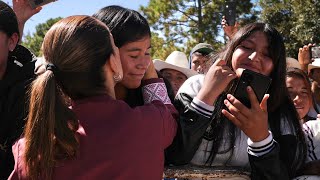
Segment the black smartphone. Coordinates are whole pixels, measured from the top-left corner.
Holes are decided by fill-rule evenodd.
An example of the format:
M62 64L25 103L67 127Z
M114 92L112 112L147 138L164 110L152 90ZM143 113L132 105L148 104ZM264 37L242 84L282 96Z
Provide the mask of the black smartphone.
M272 80L270 77L255 72L247 69L245 69L240 77L236 87L234 91L233 96L239 100L243 104L249 108L251 107L250 100L246 89L248 85L252 88L259 102L261 102L264 96L267 92L271 84Z
M42 6L49 3L56 1L57 0L28 0L31 7L34 9L37 7Z
M235 25L236 17L236 1L234 0L230 0L226 2L224 11L224 15L228 25L230 26L234 26Z
M311 55L311 59L312 58L316 59L314 58L320 58L320 46L312 46L310 51Z

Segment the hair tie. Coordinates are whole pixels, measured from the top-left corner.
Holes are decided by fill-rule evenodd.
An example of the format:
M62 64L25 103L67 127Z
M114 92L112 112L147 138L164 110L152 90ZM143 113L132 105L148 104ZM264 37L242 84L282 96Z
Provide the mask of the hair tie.
M54 73L55 73L57 69L55 65L51 63L48 63L46 66L46 70L49 70L53 72Z

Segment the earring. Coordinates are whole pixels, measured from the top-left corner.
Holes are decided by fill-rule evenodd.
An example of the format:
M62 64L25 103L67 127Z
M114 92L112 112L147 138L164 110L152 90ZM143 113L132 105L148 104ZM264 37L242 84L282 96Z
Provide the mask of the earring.
M122 79L122 75L121 77L120 73L115 73L117 74L113 75L114 81L117 82L121 81Z

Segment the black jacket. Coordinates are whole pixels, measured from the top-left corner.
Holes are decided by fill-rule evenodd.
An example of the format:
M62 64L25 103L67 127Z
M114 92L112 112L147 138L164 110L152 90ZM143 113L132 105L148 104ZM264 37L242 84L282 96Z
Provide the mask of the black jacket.
M18 45L15 50L11 53L7 63L7 68L4 77L0 82L0 180L7 179L13 169L14 163L12 152L12 145L20 136L23 131L24 126L28 108L27 107L28 103L26 95L27 90L29 85L35 77L34 72L34 68L36 57L28 50L22 46Z

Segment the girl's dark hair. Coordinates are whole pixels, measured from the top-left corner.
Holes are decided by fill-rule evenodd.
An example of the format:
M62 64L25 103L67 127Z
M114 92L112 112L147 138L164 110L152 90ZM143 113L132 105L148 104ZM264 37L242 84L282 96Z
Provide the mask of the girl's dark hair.
M307 74L302 70L297 68L291 68L293 67L289 68L288 68L286 73L286 77L290 77L297 78L303 80L304 83L308 92L309 98L311 101L311 106L314 105L314 101L312 95L311 86L311 82L310 82ZM303 117L304 122L308 121L311 118L306 115L307 116Z
M120 6L112 5L113 6L108 6L101 9L96 13L92 16L100 20L108 26L114 38L115 43L117 47L121 47L127 43L136 41L141 39L147 36L151 37L150 27L147 21L141 14L134 10L128 9Z
M224 59L229 67L232 69L232 56L237 46L255 32L262 32L267 36L269 54L273 62L274 68L269 76L272 78L272 83L268 92L270 96L268 100L268 117L270 128L276 140L281 137L281 119L286 119L291 127L288 127L296 136L298 144L297 147L298 152L294 155L294 158L288 157L287 165L291 171L292 174L300 165L300 163L304 162L305 152L305 140L294 105L289 97L285 82L286 72L286 54L283 39L279 32L276 29L265 23L253 23L245 26L236 33L233 38L219 54L213 54L211 60L214 61L218 58ZM231 155L233 153L233 149L236 137L240 131L226 117L222 115L221 111L224 107L223 100L226 99L226 94L231 93L237 82L237 79L230 83L224 92L220 95L215 103L215 116L212 122L212 132L206 134L209 139L213 139L214 144L209 158L208 159L207 163L212 163L217 153L222 153L217 150L221 144L225 128L227 128L228 136L231 143L227 151L231 151ZM286 117L288 118L281 118Z
M12 8L7 4L2 1L0 1L0 31L4 33L9 37L10 37L15 33L17 33L19 37L20 36L18 22L16 15ZM12 52L9 52L9 57L13 56L12 55Z
M56 161L63 159L70 159L75 157L77 153L79 145L75 135L79 125L78 120L69 108L64 98L67 97L73 100L80 99L101 94L105 94L106 90L104 83L103 66L109 59L113 52L113 48L110 39L111 35L106 26L98 20L89 16L72 16L61 20L52 26L46 34L43 44L43 53L49 70L38 76L32 84L30 99L30 105L28 118L25 130L24 129L26 143L25 162L28 169L28 177L31 179L51 179L53 171Z
M0 31L4 32L6 34L10 37L11 36L15 33L17 33L19 36L19 30L18 23L16 15L11 7L2 1L0 1Z

